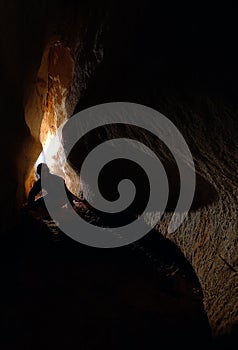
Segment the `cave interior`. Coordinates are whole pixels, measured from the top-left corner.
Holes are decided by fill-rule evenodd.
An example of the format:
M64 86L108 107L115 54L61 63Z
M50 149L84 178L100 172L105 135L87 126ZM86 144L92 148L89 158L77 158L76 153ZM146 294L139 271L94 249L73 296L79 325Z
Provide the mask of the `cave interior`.
M145 1L54 1L23 1L9 0L0 4L0 50L2 135L0 139L2 154L1 183L0 267L2 279L1 298L1 316L2 322L0 344L3 349L117 349L121 348L150 349L161 346L182 346L188 348L233 349L238 343L238 305L237 170L238 155L237 84L238 77L236 45L237 31L236 6L211 5ZM52 174L62 177L75 197L80 197L79 170L87 154L99 143L118 137L126 137L145 142L161 160L168 176L170 192L163 220L144 237L128 246L110 249L101 249L83 245L59 231L44 211L29 212L25 206L29 192L36 180L36 165L46 161ZM196 184L195 193L188 217L175 234L167 232L167 227L177 202L180 189L178 169L171 154L161 142L139 128L132 130L125 125L99 128L79 141L66 157L67 131L64 126L73 115L93 106L113 102L129 102L144 105L154 109L169 118L182 134L192 154L196 172ZM144 176L128 162L119 162L110 165L101 175L100 189L105 197L115 201L115 183L128 176L134 179L138 193L136 206L126 213L126 220L142 209L149 191L144 182ZM80 213L85 220L108 220L112 225L118 218L106 217L89 207L81 206ZM47 147L57 134L53 153L47 153Z

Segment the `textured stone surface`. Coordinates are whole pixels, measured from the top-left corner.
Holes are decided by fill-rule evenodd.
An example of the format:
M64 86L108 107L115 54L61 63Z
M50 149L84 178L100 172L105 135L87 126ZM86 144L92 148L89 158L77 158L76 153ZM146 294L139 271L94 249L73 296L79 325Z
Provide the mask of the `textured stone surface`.
M235 157L237 126L236 120L232 120L234 112L229 105L219 103L217 99L212 100L203 98L200 105L206 107L209 120L213 119L211 124L204 122L204 116L191 105L183 108L183 114L185 118L189 107L194 119L194 124L199 123L201 127L194 130L190 129L192 139L192 134L196 134L196 144L189 142L196 164L197 171L215 188L217 195L212 203L203 206L197 210L191 212L188 219L184 222L179 231L171 235L166 234L166 227L170 214L166 216L164 224L159 227L165 234L177 244L194 267L204 291L204 305L209 317L210 323L215 334L229 333L238 320L238 313L237 294L238 282L237 263L238 259L237 220L237 185L236 173L237 161ZM221 123L225 115L227 122L225 130ZM184 133L189 138L189 131L185 128ZM201 187L199 193L203 192L205 188ZM208 199L210 194L207 192Z

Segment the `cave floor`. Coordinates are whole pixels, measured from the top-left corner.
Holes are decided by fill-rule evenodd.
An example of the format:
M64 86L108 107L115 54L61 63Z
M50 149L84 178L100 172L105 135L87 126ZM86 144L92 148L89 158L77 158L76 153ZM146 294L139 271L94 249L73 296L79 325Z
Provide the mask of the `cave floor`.
M2 238L0 264L2 285L0 306L2 323L0 343L1 349L22 349L26 350L51 349L149 349L179 346L184 348L207 347L211 346L211 337L209 325L203 307L201 289L193 270L177 248L172 243L153 231L142 239L125 247L110 249L103 249L88 247L72 240L57 229L50 220L42 217L42 213L24 213L18 226ZM90 211L85 209L84 213L90 217Z

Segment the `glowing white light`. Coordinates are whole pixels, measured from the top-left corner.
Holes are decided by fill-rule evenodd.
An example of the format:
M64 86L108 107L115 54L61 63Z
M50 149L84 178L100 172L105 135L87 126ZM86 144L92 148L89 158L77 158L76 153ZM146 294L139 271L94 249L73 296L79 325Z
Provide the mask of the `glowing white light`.
M46 162L45 157L44 151L43 149L37 160L35 164L35 168L36 167L41 163L45 163Z

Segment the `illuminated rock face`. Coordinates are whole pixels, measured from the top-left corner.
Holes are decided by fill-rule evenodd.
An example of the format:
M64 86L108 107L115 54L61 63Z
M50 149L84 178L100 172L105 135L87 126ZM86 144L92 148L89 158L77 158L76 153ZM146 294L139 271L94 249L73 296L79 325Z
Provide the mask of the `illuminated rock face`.
M38 41L39 49L31 70L26 67L26 76L21 79L26 83L22 88L24 116L29 136L24 139L21 145L18 168L18 187L17 202L22 203L27 195L35 180L35 170L34 165L42 150L46 152L50 141L58 130L60 138L60 126L73 114L75 107L81 96L85 91L90 77L103 57L103 51L100 44L101 26L102 19L95 17L92 23L88 18L90 14L90 8L77 6L74 11L78 11L79 16L75 17L73 12L67 12L64 24L60 22L60 14L68 10L62 5L57 12L52 14L49 9L49 18L44 21L52 21L49 31ZM64 178L69 189L77 195L79 191L79 180L77 175L66 161L63 149L60 140L46 160L51 172ZM54 32L56 27L60 28L57 34ZM22 158L27 160L23 167ZM52 4L52 12L54 7Z
M68 97L70 88L73 81L74 71L74 62L69 48L64 47L58 40L47 46L43 53L41 64L36 77L36 82L31 88L30 93L27 97L25 107L25 116L26 122L34 138L41 143L43 150L43 154L48 156L46 160L51 172L65 178L67 185L73 193L77 194L79 190L77 181L78 177L66 162L64 150L62 145L61 132L60 134L61 126L69 117L66 107L66 101ZM28 192L35 169L33 168L29 176L26 181L26 192ZM40 130L35 128L35 121L41 119ZM54 147L50 146L50 153L48 150L49 144L54 138Z
M104 32L105 14L110 19L111 9L98 8L89 4L78 8L52 1L48 4L24 6L8 0L6 7L0 11L1 17L1 83L0 90L2 123L2 135L0 142L2 153L1 184L1 230L5 232L14 222L14 214L18 206L24 202L34 177L32 169L49 136L54 134L57 127L77 111L88 106L110 101L128 101L140 103L153 107L171 119L183 134L193 154L197 172L201 178L197 187L197 204L176 234L168 235L166 229L172 213L168 213L158 228L162 233L177 244L196 271L204 292L204 304L215 336L235 332L238 322L238 271L237 208L238 189L237 166L237 94L230 80L238 78L227 62L217 61L220 56L220 45L216 50L217 55L207 65L193 58L200 54L199 59L205 60L204 53L211 45L200 47L198 51L190 52L190 40L184 41L181 49L172 36L180 29L178 24L163 40L164 24L157 28L158 38L151 37L145 28L136 27L132 9L128 9L129 14L124 22L122 11L113 15L110 21L112 28L102 45L101 36ZM74 192L78 191L77 176L65 165L63 172L70 189ZM56 162L51 163L52 171L62 176L59 171L65 161L63 151L59 148ZM139 44L135 50L130 42L132 27L136 28L134 38ZM161 38L160 53L153 54ZM178 58L173 51L173 47L177 48ZM169 157L162 149L165 160Z

